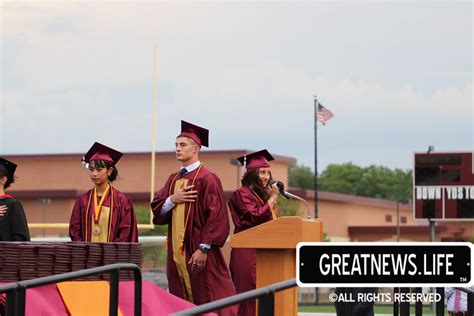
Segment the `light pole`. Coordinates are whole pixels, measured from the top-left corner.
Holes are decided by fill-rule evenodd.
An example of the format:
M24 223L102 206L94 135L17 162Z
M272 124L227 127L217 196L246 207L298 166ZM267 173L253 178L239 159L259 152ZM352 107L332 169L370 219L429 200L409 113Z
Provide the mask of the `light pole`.
M396 201L396 210L397 216L396 214L397 220L397 242L400 242L400 203L406 204L408 201L405 199L400 199ZM396 315L398 315L398 309L400 306L400 310L405 309L406 307L407 306L399 303L396 304L397 311ZM394 288L394 292L398 293L400 292L404 292L402 288ZM402 314L406 312L406 310L402 310Z
M435 242L436 240L435 223L434 219L430 217L428 218L430 230L430 242ZM432 151L433 153L435 149L433 145L429 145L428 148L427 154L430 154ZM435 214L433 214L433 217L435 217ZM434 303L433 304L434 306Z

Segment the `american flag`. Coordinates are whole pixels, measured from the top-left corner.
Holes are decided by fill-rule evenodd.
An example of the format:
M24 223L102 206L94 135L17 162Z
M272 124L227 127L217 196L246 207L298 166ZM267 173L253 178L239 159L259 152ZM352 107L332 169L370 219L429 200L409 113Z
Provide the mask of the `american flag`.
M326 108L322 105L318 103L318 108L316 117L318 121L325 125L327 121L333 117L334 115L330 110Z

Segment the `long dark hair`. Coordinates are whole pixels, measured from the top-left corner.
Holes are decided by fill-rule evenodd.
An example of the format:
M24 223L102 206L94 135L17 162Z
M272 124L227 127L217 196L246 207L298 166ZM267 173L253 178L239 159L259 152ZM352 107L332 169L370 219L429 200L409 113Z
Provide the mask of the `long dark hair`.
M265 202L269 199L271 195L269 191L269 186L267 185L264 189L261 185L259 179L259 173L260 169L254 169L246 172L243 176L243 177L241 181L242 185L251 189ZM272 179L271 172L270 175L270 179L269 184Z
M0 164L0 178L7 177L7 180L4 186L4 189L7 189L13 182L14 184L14 176L12 176L10 177L8 172L4 165L2 164Z
M94 160L90 162L89 167L98 168L103 168L107 169L112 168L112 172L111 173L109 177L108 175L108 180L111 182L115 181L117 179L118 175L118 169L110 162L102 160Z

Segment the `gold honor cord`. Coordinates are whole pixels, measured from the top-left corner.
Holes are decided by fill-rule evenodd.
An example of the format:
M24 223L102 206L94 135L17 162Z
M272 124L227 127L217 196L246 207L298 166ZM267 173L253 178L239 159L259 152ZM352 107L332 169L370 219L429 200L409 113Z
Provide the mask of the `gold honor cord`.
M279 213L278 209L275 205L274 207L270 207L270 210L272 214L272 219L275 219L279 217L280 216ZM265 205L266 202L263 201L253 189L251 189L252 192L257 199L262 203L262 206Z
M103 193L99 203L97 203L97 191L95 186L94 189L94 193L93 191L94 199L94 208L95 206L94 213L94 219L93 234L98 237L101 233L101 229L99 224L100 214L101 216L103 202L104 202L110 189L110 185L109 184Z
M194 202L188 202L188 212L186 215L185 224L184 228L186 233L187 223L188 225L189 216L191 212L191 204ZM174 189L175 181L179 173L180 172L177 172L174 177L171 183L171 185L169 190L169 194L170 196L173 192L174 194ZM203 165L202 163L201 163L198 168L196 173L192 180L191 185L194 185L196 179ZM180 250L183 255L184 251L184 238L185 232L182 239L181 238L180 246ZM167 245L167 241L166 239L166 243Z
M88 204L86 209L85 224L85 232L84 241L91 241L89 240L88 239L88 231L89 215L90 205L92 197L93 192L92 190L90 196L89 194Z
M110 184L109 184L103 193L103 194L100 200L99 204L97 204L97 191L95 186L94 189L94 193L93 191L94 197L94 204L95 208L94 213L94 222L97 224L100 218L101 210L101 208L110 189Z
M111 193L112 191L111 185L109 184L103 194L99 204L97 204L97 191L95 185L93 190L89 196L86 212L85 234L84 239L86 241L91 241L88 238L88 229L90 205L91 204L92 196L94 196L94 204L95 208L94 211L94 215L93 222L97 225L100 218L101 211L102 205L110 189ZM98 226L94 226L93 231L96 235L100 234L100 229ZM111 214L113 211L113 192L111 197ZM110 218L111 218L110 213L109 218L109 236L110 234L111 223Z
M251 190L254 195L262 204L262 207L266 202L263 201L253 189L251 189Z

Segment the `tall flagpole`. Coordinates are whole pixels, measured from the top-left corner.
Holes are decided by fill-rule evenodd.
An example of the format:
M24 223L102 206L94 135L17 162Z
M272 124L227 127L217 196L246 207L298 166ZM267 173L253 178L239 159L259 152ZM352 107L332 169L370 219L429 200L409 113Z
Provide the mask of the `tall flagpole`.
M155 192L155 162L156 140L156 132L157 110L157 74L156 70L157 66L157 47L155 44L153 52L153 87L152 92L153 90L152 107L152 143L151 158L150 191L150 202L153 200ZM154 213L150 212L150 224L152 224L153 218L153 214Z
M318 96L314 95L314 218L317 219L318 217L318 191L317 178L318 174L317 161L317 118L318 104L317 97Z

